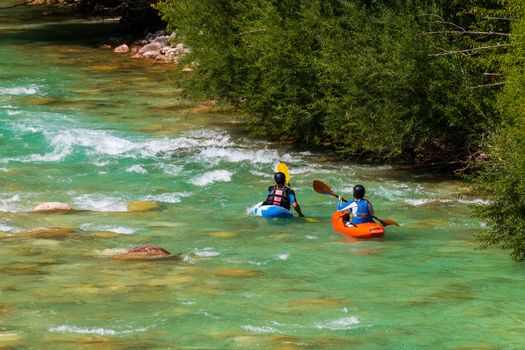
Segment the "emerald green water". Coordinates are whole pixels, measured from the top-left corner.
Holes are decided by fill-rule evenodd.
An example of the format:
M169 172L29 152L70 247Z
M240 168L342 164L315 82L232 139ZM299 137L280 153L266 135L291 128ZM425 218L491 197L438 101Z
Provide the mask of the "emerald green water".
M469 206L482 200L469 195L466 184L423 174L412 174L389 167L370 167L332 161L323 154L294 151L251 139L237 132L235 116L197 112L169 83L169 67L112 53L96 46L117 29L115 23L80 20L43 14L41 9L20 8L0 13L0 232L0 349L521 349L525 347L525 277L522 264L514 263L502 250L478 250L473 235L484 226L470 217ZM389 227L383 240L352 241L332 231L330 221L336 199L315 193L310 187L313 179L321 179L339 193L349 195L353 183L363 183L379 217L400 221L401 227ZM250 207L263 198L277 161L287 162L303 212L319 222L268 220L247 215ZM148 244L161 246L182 256L180 260L128 261L112 259L107 252ZM45 200L66 202L79 210L71 213L32 213L31 209ZM56 227L73 230L69 235L37 238L25 233L37 227ZM132 212L126 208L131 201L154 201L159 207L154 211Z

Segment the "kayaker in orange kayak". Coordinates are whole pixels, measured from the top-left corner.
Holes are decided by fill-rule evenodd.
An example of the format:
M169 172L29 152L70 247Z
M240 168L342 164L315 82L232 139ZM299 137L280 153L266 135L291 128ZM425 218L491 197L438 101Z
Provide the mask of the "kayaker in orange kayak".
M351 226L364 223L373 222L374 210L372 204L368 200L364 199L365 194L365 190L364 186L360 185L355 185L353 188L353 196L354 200L344 203L342 196L338 196L338 200L337 211L343 212L348 210L349 214L348 220L346 220L346 226Z

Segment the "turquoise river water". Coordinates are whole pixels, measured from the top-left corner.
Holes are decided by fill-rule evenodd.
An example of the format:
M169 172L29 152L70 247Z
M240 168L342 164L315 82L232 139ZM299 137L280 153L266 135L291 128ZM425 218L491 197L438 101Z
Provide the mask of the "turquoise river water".
M389 166L373 167L335 161L325 154L288 149L252 139L239 132L239 122L235 116L206 112L181 99L170 81L170 67L135 59L97 47L117 29L115 22L74 19L35 8L21 7L0 12L0 349L525 349L525 274L523 264L512 262L507 253L497 249L479 250L473 235L484 227L470 216L469 206L484 200L470 195L467 184L426 174L409 173ZM398 221L401 227L388 227L385 239L354 241L332 231L330 220L336 198L315 194L311 185L313 179L323 180L337 192L348 196L354 183L363 183L379 217ZM248 215L250 207L264 199L266 187L271 184L274 165L281 160L291 169L292 181L305 214L313 219L269 220ZM160 246L181 256L177 259L130 261L112 258L112 252L146 244ZM69 213L34 213L31 208L45 201L67 202L77 210ZM133 202L154 203L154 210L134 211ZM49 234L30 234L38 227L56 228Z

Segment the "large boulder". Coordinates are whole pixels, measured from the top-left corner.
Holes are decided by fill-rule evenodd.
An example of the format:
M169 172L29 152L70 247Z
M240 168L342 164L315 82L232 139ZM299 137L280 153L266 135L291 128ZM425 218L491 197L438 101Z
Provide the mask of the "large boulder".
M170 37L171 36L165 35L161 35L163 36L159 36L152 40L154 41L151 42L158 43L164 46L169 45Z
M33 211L69 211L74 209L69 205L70 204L59 202L45 202L38 205L34 208L33 207Z
M143 53L142 52L142 57L149 59L153 59L157 57L159 55L160 51L147 51Z
M155 52L158 54L161 50L164 47L160 44L155 42L154 43L150 43L142 47L139 51L140 54L143 54L147 52Z
M126 53L130 51L128 45L124 44L121 45L116 47L113 51L117 53Z

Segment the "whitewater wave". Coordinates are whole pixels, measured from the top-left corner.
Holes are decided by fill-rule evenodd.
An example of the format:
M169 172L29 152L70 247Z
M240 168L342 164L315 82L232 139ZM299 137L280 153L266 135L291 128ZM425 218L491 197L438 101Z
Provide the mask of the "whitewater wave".
M403 200L408 204L414 206L421 206L429 204L438 203L448 203L452 202L452 200L446 199L426 198L421 198L423 199L407 199Z
M133 140L127 135L120 135L114 132L82 128L78 128L75 122L64 116L60 116L61 125L55 120L53 125L44 122L48 119L53 120L51 116L47 116L39 122L31 123L24 121L12 123L12 129L20 134L42 134L52 151L44 154L34 154L3 159L3 162L13 161L28 162L54 162L63 160L75 151L84 153L89 157L96 157L97 165L104 162L99 158L102 156L138 159L149 158L160 158L168 160L174 157L185 156L194 156L196 160L200 162L217 163L222 160L236 163L244 161L255 163L271 163L280 158L276 150L250 150L234 144L226 133L222 133L206 130L175 138L168 137L151 139L135 136ZM183 169L177 166L168 165L161 168L169 175L178 174ZM129 171L141 171L135 167ZM290 156L284 158L291 160ZM69 124L67 128L64 124Z
M247 161L254 163L270 164L274 163L276 159L279 159L279 153L275 150L255 150L245 149L238 147L221 148L215 147L210 147L202 150L198 157L206 161L216 165L222 160L232 163L237 163Z
M136 164L131 166L126 169L126 172L142 174L146 174L147 172L147 170L140 165Z
M162 202L169 203L180 203L182 199L182 198L191 196L191 193L187 192L175 192L173 193L167 193L156 195L148 195L141 198L141 200L152 201Z
M181 166L170 164L163 163L159 165L158 164L158 168L162 170L165 174L172 176L175 176L180 174L180 173L185 169Z
M232 172L225 170L215 170L203 174L189 181L191 183L198 186L206 186L212 183L217 182L227 182L231 181L231 178L233 174Z
M24 209L19 203L21 199L20 195L17 194L7 198L0 198L0 211L7 212L19 212L24 210Z
M77 197L73 199L74 207L79 210L102 211L106 211L123 212L127 211L127 201L122 198L103 195L101 194L85 194Z
M404 202L412 206L421 206L435 204L461 203L462 204L487 204L491 202L489 200L479 199L480 198L474 199L450 199L428 198L422 198L418 199L405 199Z

